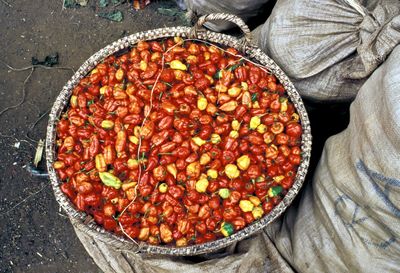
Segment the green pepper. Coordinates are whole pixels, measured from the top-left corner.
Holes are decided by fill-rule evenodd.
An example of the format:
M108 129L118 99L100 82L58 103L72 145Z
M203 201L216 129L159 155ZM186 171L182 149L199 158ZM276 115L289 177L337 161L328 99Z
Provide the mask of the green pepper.
M224 199L226 199L230 196L230 192L229 189L225 188L221 188L218 193L219 193L220 197Z
M99 172L99 175L102 182L107 186L114 187L112 188L118 189L121 187L122 183L120 179L112 174L108 172Z
M232 72L233 71L237 69L238 67L244 64L244 60L242 58L237 64L233 65L227 69Z
M268 196L272 198L273 197L277 196L278 195L282 192L283 189L282 186L275 186L271 187L268 191Z
M234 229L232 224L225 222L223 222L221 226L221 233L226 237L231 236L229 235L233 234Z
M257 93L253 93L251 96L251 100L254 104L255 101L257 101L258 94Z
M213 78L214 76L214 79L221 79L222 77L222 72L223 71L219 70L214 74Z

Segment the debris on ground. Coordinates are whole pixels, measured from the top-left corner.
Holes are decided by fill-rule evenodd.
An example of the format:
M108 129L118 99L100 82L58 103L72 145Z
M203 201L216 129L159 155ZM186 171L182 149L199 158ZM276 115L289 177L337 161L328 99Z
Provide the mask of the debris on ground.
M43 61L39 61L36 57L32 57L32 62L31 60L32 65L41 65L49 67L53 67L51 66L56 65L59 63L59 56L57 51L56 53L48 55L47 55Z
M123 19L123 13L120 11L113 11L111 12L100 12L97 14L98 16L112 21L121 22Z
M34 162L35 167L37 167L42 158L44 146L44 140L40 139L37 146L35 154L34 160L33 164Z
M184 11L178 8L158 8L157 11L159 14L172 17L178 18L183 22L187 22L187 17L186 19L185 13Z
M99 6L100 8L104 8L104 7L108 6L108 0L99 0Z
M99 0L99 6L100 8L104 8L104 7L108 6L109 2L115 6L119 5L126 2L126 0Z
M81 6L87 6L88 2L88 0L64 0L63 3L63 8L79 8Z

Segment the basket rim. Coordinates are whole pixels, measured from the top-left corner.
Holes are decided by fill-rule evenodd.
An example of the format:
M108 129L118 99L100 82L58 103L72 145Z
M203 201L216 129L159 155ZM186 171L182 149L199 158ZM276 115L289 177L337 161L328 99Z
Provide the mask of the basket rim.
M248 237L267 226L283 213L296 197L304 183L310 161L312 138L309 118L301 98L293 84L277 64L256 46L249 44L245 46L241 53L265 67L275 75L285 88L288 95L293 103L300 118L303 130L301 144L302 158L293 185L279 204L263 217L228 237L201 244L182 247L162 246L155 246L144 243L140 248L130 240L107 231L92 220L90 215L76 210L69 198L59 189L62 183L59 179L53 166L56 156L55 142L56 138L56 125L61 114L69 103L69 99L73 89L79 82L84 77L99 63L105 58L144 40L148 41L153 40L178 36L184 38L190 38L191 27L174 27L160 28L136 33L122 38L103 48L87 59L66 84L56 99L51 109L47 128L46 143L46 160L49 177L57 201L70 217L74 219L77 227L83 231L118 249L136 251L141 253L170 255L177 256L187 256L203 254L215 251ZM243 47L241 40L233 36L205 30L197 33L196 39L206 42L237 48Z

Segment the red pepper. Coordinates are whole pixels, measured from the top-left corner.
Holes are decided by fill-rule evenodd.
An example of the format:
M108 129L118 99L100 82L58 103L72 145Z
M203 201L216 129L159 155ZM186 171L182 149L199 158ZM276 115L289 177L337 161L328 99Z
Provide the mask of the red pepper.
M291 123L286 126L286 134L292 137L300 138L299 137L301 136L302 132L302 128L300 124L298 123Z
M158 164L158 158L154 156L150 157L149 158L147 164L146 171L152 171Z

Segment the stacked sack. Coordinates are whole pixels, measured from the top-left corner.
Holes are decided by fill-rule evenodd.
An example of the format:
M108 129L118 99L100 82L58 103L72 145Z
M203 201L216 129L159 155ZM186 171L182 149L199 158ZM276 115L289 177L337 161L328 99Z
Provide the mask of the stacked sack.
M267 23L257 29L258 43L282 68L291 78L302 96L315 102L325 102L350 101L357 97L351 106L349 127L343 132L330 138L327 142L312 182L307 185L299 199L299 206L289 208L282 219L266 228L268 234L282 255L297 272L400 272L400 264L400 120L400 45L400 1L308 0L294 1L282 0L277 3Z
M291 79L302 96L310 100L328 102L352 100L368 77L385 59L400 41L400 18L399 14L400 6L400 0L372 0L360 2L356 0L279 0L275 6L270 17L265 24L257 29L255 33L259 45L271 58L275 60Z
M278 222L267 228L267 232L275 243L279 251L298 272L400 272L400 266L400 129L400 46L397 46L383 65L377 69L361 88L355 100L351 106L350 123L347 129L341 133L330 138L327 142L312 182L306 187L298 208L291 207L286 213L283 222Z

